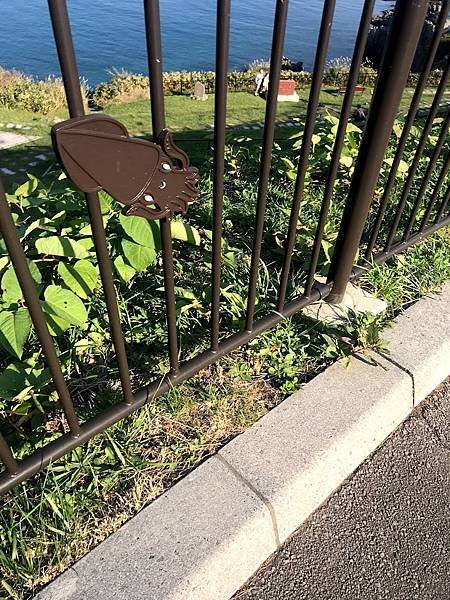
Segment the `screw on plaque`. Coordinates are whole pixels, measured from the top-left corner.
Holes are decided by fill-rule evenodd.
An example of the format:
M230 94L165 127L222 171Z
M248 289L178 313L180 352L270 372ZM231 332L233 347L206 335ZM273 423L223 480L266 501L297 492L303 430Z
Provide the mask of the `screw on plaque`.
M196 168L190 167L187 155L175 145L168 130L164 130L156 143L131 137L124 125L109 116L103 115L89 115L75 118L54 125L52 129L52 141L57 156L65 172L78 188L87 193L104 190L125 206L121 212L126 215L132 215L155 219L186 213L189 203L195 201L198 195L198 172Z

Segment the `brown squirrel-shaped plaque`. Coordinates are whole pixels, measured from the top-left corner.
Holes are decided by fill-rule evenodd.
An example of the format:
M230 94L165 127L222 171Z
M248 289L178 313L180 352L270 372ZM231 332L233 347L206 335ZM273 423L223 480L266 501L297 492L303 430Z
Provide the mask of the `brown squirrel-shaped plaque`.
M90 115L71 119L54 125L52 129L52 141L57 156L67 176L84 192L89 193L104 190L123 205L123 214L141 216L150 219L159 219L186 212L189 203L193 202L198 196L198 172L196 168L190 167L187 155L173 143L170 133L165 129L161 134L157 143L130 137L124 125L107 115Z

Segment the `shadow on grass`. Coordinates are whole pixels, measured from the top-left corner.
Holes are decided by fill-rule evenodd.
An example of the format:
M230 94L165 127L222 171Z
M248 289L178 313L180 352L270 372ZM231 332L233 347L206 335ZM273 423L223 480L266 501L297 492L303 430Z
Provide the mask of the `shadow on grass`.
M49 134L31 142L2 150L0 154L0 174L7 193L12 193L17 186L26 181L28 173L40 178L47 172L58 167ZM210 130L187 128L173 133L174 139L179 147L187 153L193 166L202 169L207 161L212 159L214 152L214 132ZM227 143L248 145L262 143L263 128L255 125L247 125L227 127ZM276 125L275 130L275 141L286 147L292 146L291 136L299 130L294 126ZM136 136L151 140L150 134Z

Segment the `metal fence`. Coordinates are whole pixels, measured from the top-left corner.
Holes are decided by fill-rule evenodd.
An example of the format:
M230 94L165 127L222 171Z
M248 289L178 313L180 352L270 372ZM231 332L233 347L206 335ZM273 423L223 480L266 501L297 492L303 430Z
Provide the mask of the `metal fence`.
M170 373L136 392L132 390L126 350L98 194L94 191L86 192L86 206L90 221L122 389L122 402L81 425L41 308L39 299L4 191L0 184L0 229L19 282L70 431L20 462L16 460L4 437L0 435L0 457L6 469L0 477L0 492L5 492L112 425L232 351L316 301L340 302L349 281L357 277L372 264L383 261L450 223L449 206L450 190L449 179L450 153L447 147L449 119L447 114L411 210L409 201L419 162L422 156L448 80L448 61L427 118L392 221L385 222L396 174L415 120L448 14L450 0L444 0L426 64L417 84L381 201L368 234L364 232L380 172L427 11L428 0L398 0L352 178L327 281L317 282L316 272L344 140L375 1L365 0L317 225L303 294L286 303L298 220L302 203L335 4L335 0L324 0L323 10L289 223L283 256L277 303L273 310L256 319L255 308L276 117L278 88L288 10L288 0L277 0L271 54L271 74L266 106L245 325L240 332L223 336L220 331L222 240L228 56L231 0L217 0L216 74L213 173L213 245L212 249L210 347L197 356L180 364L178 346L170 215L167 209L160 219ZM84 110L75 55L65 0L47 0L71 118L83 123ZM153 141L159 145L165 128L159 0L144 0ZM440 159L446 151L443 164L431 196L426 196L427 187ZM424 202L427 206L419 223L416 218ZM357 251L362 248L360 264L354 264Z

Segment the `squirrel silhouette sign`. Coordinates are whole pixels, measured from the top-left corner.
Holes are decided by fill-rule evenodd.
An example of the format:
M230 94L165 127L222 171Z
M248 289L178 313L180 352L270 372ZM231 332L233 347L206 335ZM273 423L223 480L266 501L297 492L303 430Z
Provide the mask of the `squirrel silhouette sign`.
M104 190L124 206L122 213L129 216L138 216L155 219L186 213L188 204L196 200L198 193L198 170L190 166L188 156L175 145L168 130L164 130L156 143L131 137L124 125L109 116L101 115L89 115L57 123L52 129L52 141L57 156L66 174L81 191L88 193Z

